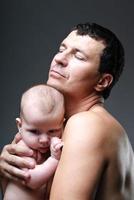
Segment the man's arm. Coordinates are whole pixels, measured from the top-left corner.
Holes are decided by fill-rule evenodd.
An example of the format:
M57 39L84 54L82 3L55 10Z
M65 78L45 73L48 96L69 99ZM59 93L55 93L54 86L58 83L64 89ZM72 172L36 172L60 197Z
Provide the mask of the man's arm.
M70 118L67 124L65 129L63 141L64 141L64 145L60 161L54 177L54 181L53 182L51 191L50 200L54 200L56 199L60 200L62 199L67 200L65 199L74 200L84 200L93 199L95 194L100 177L107 161L107 157L105 151L105 140L104 125L102 129L102 122L98 117L93 114L88 114L90 113L85 114L81 113L74 116Z

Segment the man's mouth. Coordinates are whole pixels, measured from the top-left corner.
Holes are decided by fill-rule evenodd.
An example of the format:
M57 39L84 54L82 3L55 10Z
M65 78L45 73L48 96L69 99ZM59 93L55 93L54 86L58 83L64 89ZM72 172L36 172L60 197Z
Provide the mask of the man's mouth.
M53 76L57 78L60 77L66 78L66 76L62 73L56 70L52 70L54 69L50 70L50 76Z

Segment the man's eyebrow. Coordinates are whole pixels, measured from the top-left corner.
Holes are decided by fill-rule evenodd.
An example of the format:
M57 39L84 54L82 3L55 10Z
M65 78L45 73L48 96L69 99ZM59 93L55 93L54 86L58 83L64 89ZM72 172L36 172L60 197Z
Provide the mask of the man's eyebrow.
M60 45L61 46L66 47L65 43L62 42Z

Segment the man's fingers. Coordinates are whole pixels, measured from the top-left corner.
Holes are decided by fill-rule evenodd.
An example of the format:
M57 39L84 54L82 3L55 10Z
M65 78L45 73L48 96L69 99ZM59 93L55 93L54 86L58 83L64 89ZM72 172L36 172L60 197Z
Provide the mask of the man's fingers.
M22 168L29 168L30 169L35 167L35 164L32 160L30 161L22 157L19 157L15 155L11 155L7 158L9 159L7 160L9 164L10 164L17 167Z
M5 171L4 173L5 177L13 181L20 182L18 183L24 184L25 184L25 183L29 178L29 176L25 176L20 174L21 175L17 177L14 175L12 175Z
M35 164L36 163L32 162L32 160L30 161L22 157L20 157L16 155L15 156L16 152L15 145L12 144L10 145L5 146L0 157L0 162L1 160L0 164L4 167L1 167L2 170L2 168L5 169L5 165L6 165L10 168L11 166L9 165L13 165L13 167L15 166L19 168L34 168ZM19 148L20 150L21 153L21 148ZM17 149L17 153L18 155L18 151ZM12 152L12 154L9 153Z
M21 169L17 168L17 164L19 164L19 168L21 166L28 166L28 162L27 164L23 162L24 161L17 159L20 158L16 156L15 158L14 154L12 157L11 154L8 158L8 162L6 162L6 160L1 157L1 165L0 165L1 170L1 174L2 176L7 178L12 179L12 177L14 177L13 180L17 179L18 180L20 179L25 180L29 179L29 175L30 176L28 172L29 171L25 171ZM10 163L13 165L8 164ZM1 168L2 165L3 168Z
M11 143L16 144L22 139L22 138L21 134L18 132L15 136L13 142Z
M5 147L7 151L11 154L15 154L13 155L17 154L19 156L32 156L33 154L33 150L32 150L29 148L25 146L25 147L21 145L17 144L9 144L11 145L6 145L6 147Z
M29 175L28 171L23 170L23 168L31 169L35 167L35 162L32 160L30 161L26 158L29 157L33 154L33 151L18 143L19 144L11 144L7 145L4 147L2 152L0 156L0 172L2 177L4 177L21 182L26 182L29 178L30 175ZM27 156L25 158L20 156L20 157L17 155L23 155Z
M5 174L6 172L9 178L10 175L12 179L13 176L14 178L19 180L20 179L27 180L30 176L31 175L27 172L29 171L25 171L20 169L13 166L9 167L11 168L8 168L8 172L6 169Z

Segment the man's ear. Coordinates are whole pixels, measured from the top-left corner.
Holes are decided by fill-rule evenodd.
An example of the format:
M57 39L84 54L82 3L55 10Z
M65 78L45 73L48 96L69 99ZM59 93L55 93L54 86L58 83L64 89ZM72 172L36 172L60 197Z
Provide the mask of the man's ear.
M102 74L97 85L95 87L96 91L100 92L104 90L110 86L113 80L113 76L110 74L105 73L103 74Z
M22 123L20 118L16 118L16 123L19 133L22 125Z

